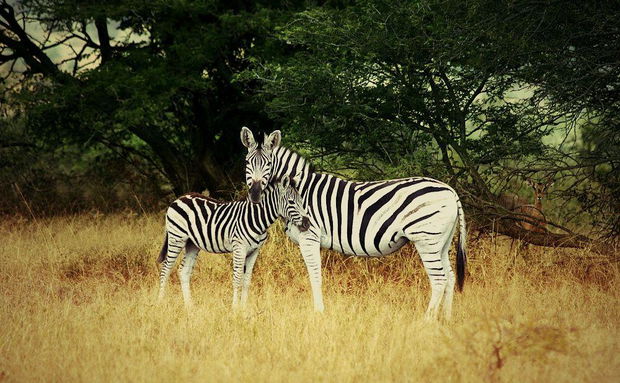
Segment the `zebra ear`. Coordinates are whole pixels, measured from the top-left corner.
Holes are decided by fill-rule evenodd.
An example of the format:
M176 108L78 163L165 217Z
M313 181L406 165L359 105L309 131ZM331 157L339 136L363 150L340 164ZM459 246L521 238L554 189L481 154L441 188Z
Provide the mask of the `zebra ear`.
M240 135L242 143L246 148L250 149L257 146L253 134L246 126L242 127Z
M281 139L281 134L280 130L277 130L265 137L263 147L266 150L270 151L280 145Z

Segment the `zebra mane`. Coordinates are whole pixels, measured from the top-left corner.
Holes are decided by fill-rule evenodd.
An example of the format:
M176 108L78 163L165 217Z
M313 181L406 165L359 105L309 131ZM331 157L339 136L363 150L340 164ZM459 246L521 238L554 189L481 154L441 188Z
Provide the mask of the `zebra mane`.
M181 199L196 199L203 200L217 204L224 204L230 202L234 202L232 201L225 201L219 200L215 198L201 194L201 193L192 192L188 192L179 197Z
M276 182L284 176L295 176L297 172L306 173L314 173L314 166L301 155L289 148L283 146L279 146L274 149L272 166L273 172L270 184Z
M200 193L194 192L189 192L187 193L186 193L182 196L187 196L187 197L204 199L213 201L214 202L221 202L213 198Z
M247 202L247 193L241 197L233 200L222 200L218 199L198 193L194 192L189 192L178 198L182 200L193 199L205 200L203 201L214 203L218 205L223 205L235 203L240 202ZM267 192L273 191L274 186L270 184L265 190Z

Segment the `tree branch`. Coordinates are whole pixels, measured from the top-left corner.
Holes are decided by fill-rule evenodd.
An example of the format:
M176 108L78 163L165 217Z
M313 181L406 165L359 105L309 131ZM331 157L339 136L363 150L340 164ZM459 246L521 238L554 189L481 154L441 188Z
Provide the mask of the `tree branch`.
M101 62L104 63L110 59L112 51L111 50L110 39L107 27L107 18L104 16L100 16L95 19L95 25L98 33L100 50L101 52Z
M15 17L15 13L13 7L8 4L6 0L3 0L0 6L0 16L8 27L4 31L0 29L0 42L7 46L18 56L22 58L30 68L32 72L53 76L59 75L60 71L47 55L37 45L33 43L26 32ZM7 29L16 36L17 40L10 37L5 33Z
M475 99L482 91L486 85L487 82L490 76L486 75L485 76L483 80L476 89L470 96L468 100L466 102L462 109L463 113L467 115L469 108Z

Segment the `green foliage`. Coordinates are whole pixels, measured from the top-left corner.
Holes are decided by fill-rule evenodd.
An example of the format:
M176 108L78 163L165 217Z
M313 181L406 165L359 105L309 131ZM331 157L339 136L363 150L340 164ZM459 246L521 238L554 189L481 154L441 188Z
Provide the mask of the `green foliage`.
M544 5L526 3L522 8L524 18L539 20L535 38L530 39L529 52L542 52L528 56L529 64L516 74L520 79L536 86L540 97L544 97L549 105L563 113L565 119L573 124L567 133L579 137L566 145L560 145L550 166L557 168L558 176L570 181L561 193L564 198L575 198L591 216L593 225L608 235L620 234L620 174L620 136L618 132L620 111L620 54L617 48L620 42L620 20L617 16L617 4L613 2L550 2Z
M0 64L14 73L3 85L3 107L8 111L0 138L0 157L15 174L31 174L30 181L57 168L58 180L79 179L103 163L110 165L102 179L112 183L124 176L136 184L158 184L160 191L204 191L229 199L241 177L242 148L238 139L239 127L246 125L263 132L282 127L285 141L315 160L319 167L361 180L418 175L437 177L455 186L470 206L483 211L505 190L528 196L520 187L526 179L558 181L552 193L577 210L553 202L563 216L552 216L581 229L585 215L606 234L619 234L620 168L618 126L620 111L618 50L620 25L612 2L585 3L476 0L416 0L306 1L120 0L102 2L90 0L27 0L14 5L0 2L0 18L9 28L0 29ZM11 23L12 11L16 18L27 17L58 38L71 40L73 55L65 52L66 63L52 60L55 41L40 42L20 33L20 23ZM2 187L13 190L9 176ZM39 162L22 160L35 155Z
M167 177L176 194L207 189L213 194L223 194L234 189L235 179L240 179L242 154L238 136L240 126L247 125L270 129L272 124L262 111L262 106L250 97L253 86L232 81L233 75L247 67L249 54L260 54L264 57L281 54L277 46L266 39L276 21L296 8L296 3L198 1L151 1L134 0L105 2L65 0L59 1L25 2L20 10L31 15L49 30L75 37L72 41L85 41L84 50L76 56L74 70L71 76L57 70L39 71L48 80L33 87L22 87L20 94L10 95L26 113L28 127L51 151L68 144L86 149L93 145L107 147L110 151L122 150L124 155L138 158L149 166L140 170L155 169ZM88 56L93 59L93 64L87 65L84 60ZM31 77L27 72L22 81L30 81ZM15 50L20 48L19 42L14 42Z
M617 38L618 24L606 15L598 22L595 14L607 12L604 7L588 6L586 15L578 15L579 5L565 7L560 3L501 2L480 0L471 2L434 0L404 1L365 0L343 7L322 6L306 10L279 27L277 38L295 53L291 56L283 56L275 60L256 60L255 66L238 76L244 80L259 80L262 84L261 100L265 101L269 115L285 127L289 139L317 156L337 159L320 163L329 170L346 172L358 178L386 178L419 174L433 176L457 185L470 202L481 198L492 201L518 179L547 179L565 167L558 160L575 154L579 149L567 146L560 136L581 123L575 112L591 107L593 103L582 103L576 109L570 105L581 81L578 76L590 73L585 62L587 57L595 58L597 50L610 49L610 42L601 42L600 28L612 27L610 34ZM617 92L617 66L605 52L602 56L604 76L593 76L597 84ZM571 40L584 38L581 44L590 44L590 51L570 49ZM587 28L578 33L571 31L569 21ZM595 186L594 198L600 198L603 188ZM550 64L561 63L562 69L556 74ZM589 185L596 177L582 178L582 185ZM566 50L586 56L565 55ZM577 166L585 163L582 156ZM611 100L607 93L602 99Z
M543 151L540 138L547 134L555 116L546 110L541 112L540 101L532 96L515 102L511 99L512 93L520 84L511 74L517 67L504 58L503 47L487 38L479 29L483 16L477 8L456 2L418 1L361 1L357 5L340 10L317 8L300 13L294 20L281 27L279 38L297 51L294 56L281 61L269 62L243 77L262 79L264 95L271 116L284 124L295 139L326 151L356 158L363 156L369 164L378 161L390 165L396 165L422 146L438 161L442 160L446 171L452 172L459 163L468 164L467 172L478 173L477 166L493 164L506 159L515 159ZM374 176L386 176L380 170Z

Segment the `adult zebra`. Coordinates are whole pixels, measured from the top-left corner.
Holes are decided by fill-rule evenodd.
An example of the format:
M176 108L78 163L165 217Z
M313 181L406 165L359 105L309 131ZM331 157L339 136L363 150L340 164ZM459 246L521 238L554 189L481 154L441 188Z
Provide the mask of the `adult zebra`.
M432 291L426 314L427 318L435 318L442 302L445 317L450 318L455 281L448 254L456 225L460 223L460 232L456 262L458 290L463 289L466 261L465 241L466 237L464 213L457 194L449 185L433 179L417 177L373 182L350 182L328 174L314 173L304 158L289 149L280 146L281 133L276 130L266 138L267 150L257 144L251 131L244 126L241 131L241 141L248 149L246 160L246 182L250 190L249 197L252 202L258 202L262 191L270 181L291 174L300 174L299 190L310 218L310 228L303 233L293 226L287 225L287 234L299 244L308 271L313 293L315 311L323 311L320 247L332 249L349 255L364 256L381 256L394 252L410 241L414 242L430 281Z
M247 300L253 267L260 248L267 236L266 232L269 226L281 215L288 223L302 232L309 228L309 221L296 186L297 179L285 175L276 185L271 185L265 190L264 197L258 205L247 201L219 202L196 193L184 195L173 202L167 210L166 219L166 234L163 246L158 259L159 263L163 263L160 273L160 281L159 300L163 298L167 280L181 250L185 247L185 254L178 272L186 306L190 307L192 303L189 283L198 252L202 250L213 253L233 253L233 307L237 307L239 303L238 292L243 278L240 304L244 305Z

